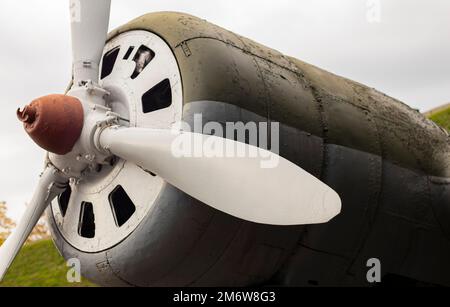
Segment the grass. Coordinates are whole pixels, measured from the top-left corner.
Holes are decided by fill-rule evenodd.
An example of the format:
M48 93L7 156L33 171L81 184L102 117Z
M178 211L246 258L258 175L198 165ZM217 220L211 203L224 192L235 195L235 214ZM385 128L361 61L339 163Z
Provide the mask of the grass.
M91 287L96 285L83 278L81 283L69 283L66 278L69 267L66 266L66 262L59 254L51 240L43 240L25 246L21 251L11 267L4 280L0 283L0 287Z
M449 131L450 131L450 106L448 109L442 110L431 115L430 118L432 120Z

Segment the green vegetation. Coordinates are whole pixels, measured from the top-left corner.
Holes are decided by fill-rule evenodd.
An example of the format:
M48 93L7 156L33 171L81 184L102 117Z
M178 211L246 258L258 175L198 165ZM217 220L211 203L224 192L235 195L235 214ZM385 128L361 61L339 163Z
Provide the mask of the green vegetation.
M21 251L0 286L5 287L27 287L89 287L95 285L83 278L81 283L71 283L67 282L66 275L69 269L66 265L65 261L58 253L51 240L44 240L26 245Z
M439 125L445 128L449 131L450 131L450 106L449 108L439 111L431 115L430 114L430 119L437 123Z

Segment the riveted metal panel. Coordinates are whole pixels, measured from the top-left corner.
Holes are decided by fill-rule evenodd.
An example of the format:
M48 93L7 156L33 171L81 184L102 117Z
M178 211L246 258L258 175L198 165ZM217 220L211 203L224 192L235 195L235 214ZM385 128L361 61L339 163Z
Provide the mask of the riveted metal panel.
M217 40L200 38L189 41L189 45L192 55L188 57L181 55L181 48L177 48L176 53L182 74L185 104L194 101L202 101L209 100L226 102L248 110L262 116L266 117L268 112L266 98L267 96L265 87L257 66L250 55L243 53L241 50Z
M450 280L448 272L450 272L450 239L445 236L439 221L448 224L449 216L444 213L447 209L450 202L449 194L440 185L430 187L427 176L387 162L383 166L383 188L380 197L380 206L376 218L372 223L371 231L358 258L352 265L352 271L363 283L367 271L366 264L368 259L375 258L381 260L383 275L394 274L407 277L419 282L444 285L450 285ZM441 189L441 193L437 193L434 188Z
M362 135L358 137L356 144L354 134L360 132L351 132L346 126L346 122L356 130L361 128L360 122L351 119L351 114L346 113L347 108L351 113L356 109L368 112L370 120L375 121L381 142L381 153L384 159L414 169L437 176L450 177L450 141L448 134L417 111L399 101L362 84L343 78L296 59L291 59L299 68L300 73L309 83L317 100L324 102L324 109L328 104L343 111L336 114L329 113L334 119L337 125L325 128L334 134L333 141L337 144L365 150L371 153L379 154L379 148L371 147L373 143L372 132L365 141ZM354 107L344 106L343 103ZM364 134L368 129L363 129ZM351 134L347 137L347 133Z
M448 239L450 240L450 179L446 178L430 177L428 179L431 196L431 202L434 214L440 226Z
M320 179L321 174L322 174L324 146L323 139L314 135L286 125L282 124L280 126L280 155L297 165L316 177Z
M210 38L219 40L235 46L244 49L244 45L235 34L222 28L207 22L208 21L184 13L170 12L157 12L144 15L135 19L124 25L112 31L108 36L108 40L121 33L133 30L146 30L159 35L164 38L173 49L183 42L195 38Z
M347 147L374 154L381 156L381 149L379 145L379 138L377 128L374 122L370 117L370 113L347 102L330 96L323 96L322 100L322 104L324 112L324 121L327 127L326 138L327 143L334 144L341 144Z
M341 256L351 260L356 257L366 236L375 214L378 203L380 172L381 158L374 155L340 146L327 144L326 167L323 180L341 196L342 202L342 213L326 224L307 226L307 235L303 237L302 244L313 249Z
M323 128L321 124L321 116L319 110L318 103L312 93L312 92L304 82L297 74L283 67L274 64L267 60L259 58L255 58L264 82L266 88L268 104L269 116L272 121L280 122L284 124L320 137L323 135Z
M297 287L312 287L343 286L353 286L352 276L347 275L347 269L349 265L350 261L342 257L325 252L314 250L304 246L300 246L287 265L281 270L277 280L282 286Z
M366 88L366 90L374 107L372 112L377 123L380 128L382 144L385 159L413 169L419 170L424 173L439 177L450 177L450 138L446 132L417 111L410 108L406 105L383 94L372 89Z

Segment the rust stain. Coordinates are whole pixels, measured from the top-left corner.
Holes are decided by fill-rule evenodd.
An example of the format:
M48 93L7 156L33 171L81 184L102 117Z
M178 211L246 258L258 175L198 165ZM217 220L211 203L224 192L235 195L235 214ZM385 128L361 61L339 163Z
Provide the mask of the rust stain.
M76 98L70 96L54 94L42 97L35 100L29 105L22 110L18 109L17 114L19 120L23 122L26 131L36 144L48 151L60 155L64 155L70 152L79 138L83 127L84 117L83 109L80 101Z

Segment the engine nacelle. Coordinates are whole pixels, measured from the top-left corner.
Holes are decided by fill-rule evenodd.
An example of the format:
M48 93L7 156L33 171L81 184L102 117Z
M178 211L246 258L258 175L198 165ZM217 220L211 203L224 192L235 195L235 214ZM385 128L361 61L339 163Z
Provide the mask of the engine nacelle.
M166 183L156 175L127 162L118 160L98 170L98 174L81 182L71 182L71 189L59 197L47 211L55 243L65 259L77 257L81 262L83 275L101 285L160 286L244 286L266 284L308 284L309 274L324 276L328 266L333 269L329 284L348 278L348 262L341 260L357 256L365 242L361 237L375 218L380 192L400 185L408 197L422 195L426 203L430 198L415 187L427 186L428 177L420 175L408 186L396 178L403 178L411 171L441 178L450 177L448 136L416 112L395 100L360 84L331 74L192 16L178 13L152 13L139 18L111 32L104 52L100 83L110 94L108 105L125 119L123 123L131 126L167 129L180 120L194 126L195 114L202 114L203 125L213 121L224 125L229 122L266 123L269 131L273 122L279 122L279 154L322 180L338 192L343 197L343 214L329 225L301 227L279 227L249 223L214 210ZM447 206L447 189L437 205L441 208ZM385 207L397 203L390 193L385 200ZM383 179L381 174L393 174L392 178ZM363 270L355 279L365 279ZM312 262L318 268L313 273ZM336 257L331 263L327 257ZM354 169L353 177L347 173Z

